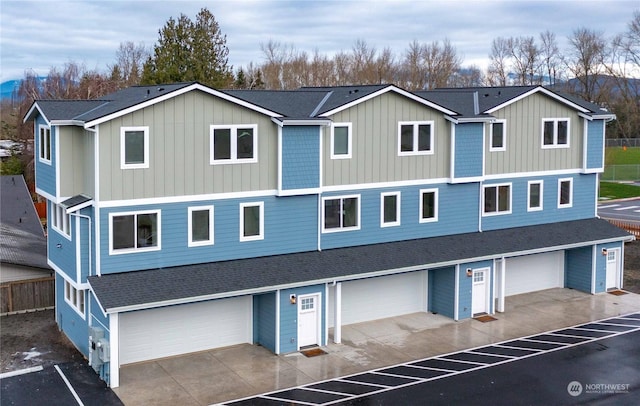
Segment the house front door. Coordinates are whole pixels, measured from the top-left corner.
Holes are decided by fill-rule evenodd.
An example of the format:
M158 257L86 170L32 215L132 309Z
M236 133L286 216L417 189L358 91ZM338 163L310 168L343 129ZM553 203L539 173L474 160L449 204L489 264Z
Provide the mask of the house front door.
M298 297L298 342L299 348L312 345L316 345L320 343L319 339L320 325L320 294L314 294L312 295L303 295Z
M488 269L478 269L473 271L472 301L472 315L488 312L488 285Z
M619 255L619 249L607 249L606 274L606 289L619 288L618 283Z

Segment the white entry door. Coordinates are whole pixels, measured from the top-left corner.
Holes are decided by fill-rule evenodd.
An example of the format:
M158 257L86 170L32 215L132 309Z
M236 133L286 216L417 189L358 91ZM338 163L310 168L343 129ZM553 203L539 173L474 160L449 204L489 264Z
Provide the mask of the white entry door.
M489 273L489 269L477 269L473 270L472 303L472 314L487 313L489 309L488 305L489 289L488 291L489 284L488 277Z
M619 288L618 283L619 255L619 249L607 249L606 278L606 289Z
M308 295L298 296L298 344L299 348L312 345L316 345L320 343L319 337L320 329L320 294L314 294L312 295Z

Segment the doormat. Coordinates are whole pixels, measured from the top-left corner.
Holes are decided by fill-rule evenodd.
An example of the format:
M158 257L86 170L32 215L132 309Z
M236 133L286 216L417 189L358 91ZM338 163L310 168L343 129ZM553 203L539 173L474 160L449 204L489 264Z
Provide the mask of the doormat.
M302 351L300 352L307 357L313 357L321 355L326 354L326 352L319 348L315 348L311 349Z
M617 296L620 296L629 293L621 290L612 290L607 293Z
M497 319L489 315L481 315L483 316L474 317L475 320L479 321L484 323L497 320Z

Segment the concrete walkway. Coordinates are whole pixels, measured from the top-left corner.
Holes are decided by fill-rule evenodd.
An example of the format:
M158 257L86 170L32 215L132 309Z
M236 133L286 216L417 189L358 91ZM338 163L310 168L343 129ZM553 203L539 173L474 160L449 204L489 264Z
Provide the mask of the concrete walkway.
M299 353L276 356L264 348L247 344L121 367L120 387L113 390L126 405L207 405L350 374L507 340L595 320L640 311L640 295L631 293L620 296L609 294L592 295L568 289L558 288L506 298L506 312L495 314L497 320L485 323L475 320L454 321L446 317L427 313L419 313L346 326L342 330L343 344L331 344L323 348L327 354L309 358Z

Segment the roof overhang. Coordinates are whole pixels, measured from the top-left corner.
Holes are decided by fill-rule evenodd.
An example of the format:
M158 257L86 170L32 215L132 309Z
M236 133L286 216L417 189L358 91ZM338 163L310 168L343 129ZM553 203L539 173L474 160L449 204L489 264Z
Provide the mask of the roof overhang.
M327 119L289 119L277 117L272 117L272 121L276 124L281 127L288 126L330 126L333 120Z
M445 114L444 118L449 121L455 124L472 123L488 123L493 122L498 119L494 117L453 117L446 115Z
M37 103L37 101L34 101L26 114L23 119L23 123L25 123L31 120L34 120L37 114L38 114L43 117L43 118L47 124L47 125L51 125L51 123L47 118L40 108Z
M579 112L586 113L591 111L547 89L541 86L538 86L528 91L523 93L518 96L496 106L483 112L484 113L491 114L496 111L501 109L508 105L525 98L533 94L537 93L541 93L575 109Z
M578 113L579 116L586 119L586 120L591 121L601 119L607 121L611 121L616 119L616 115L611 113L609 114L595 114L591 115L582 113Z
M65 210L66 214L70 214L77 211L90 206L93 204L93 200L91 197L81 194L72 197L60 203L60 204Z

